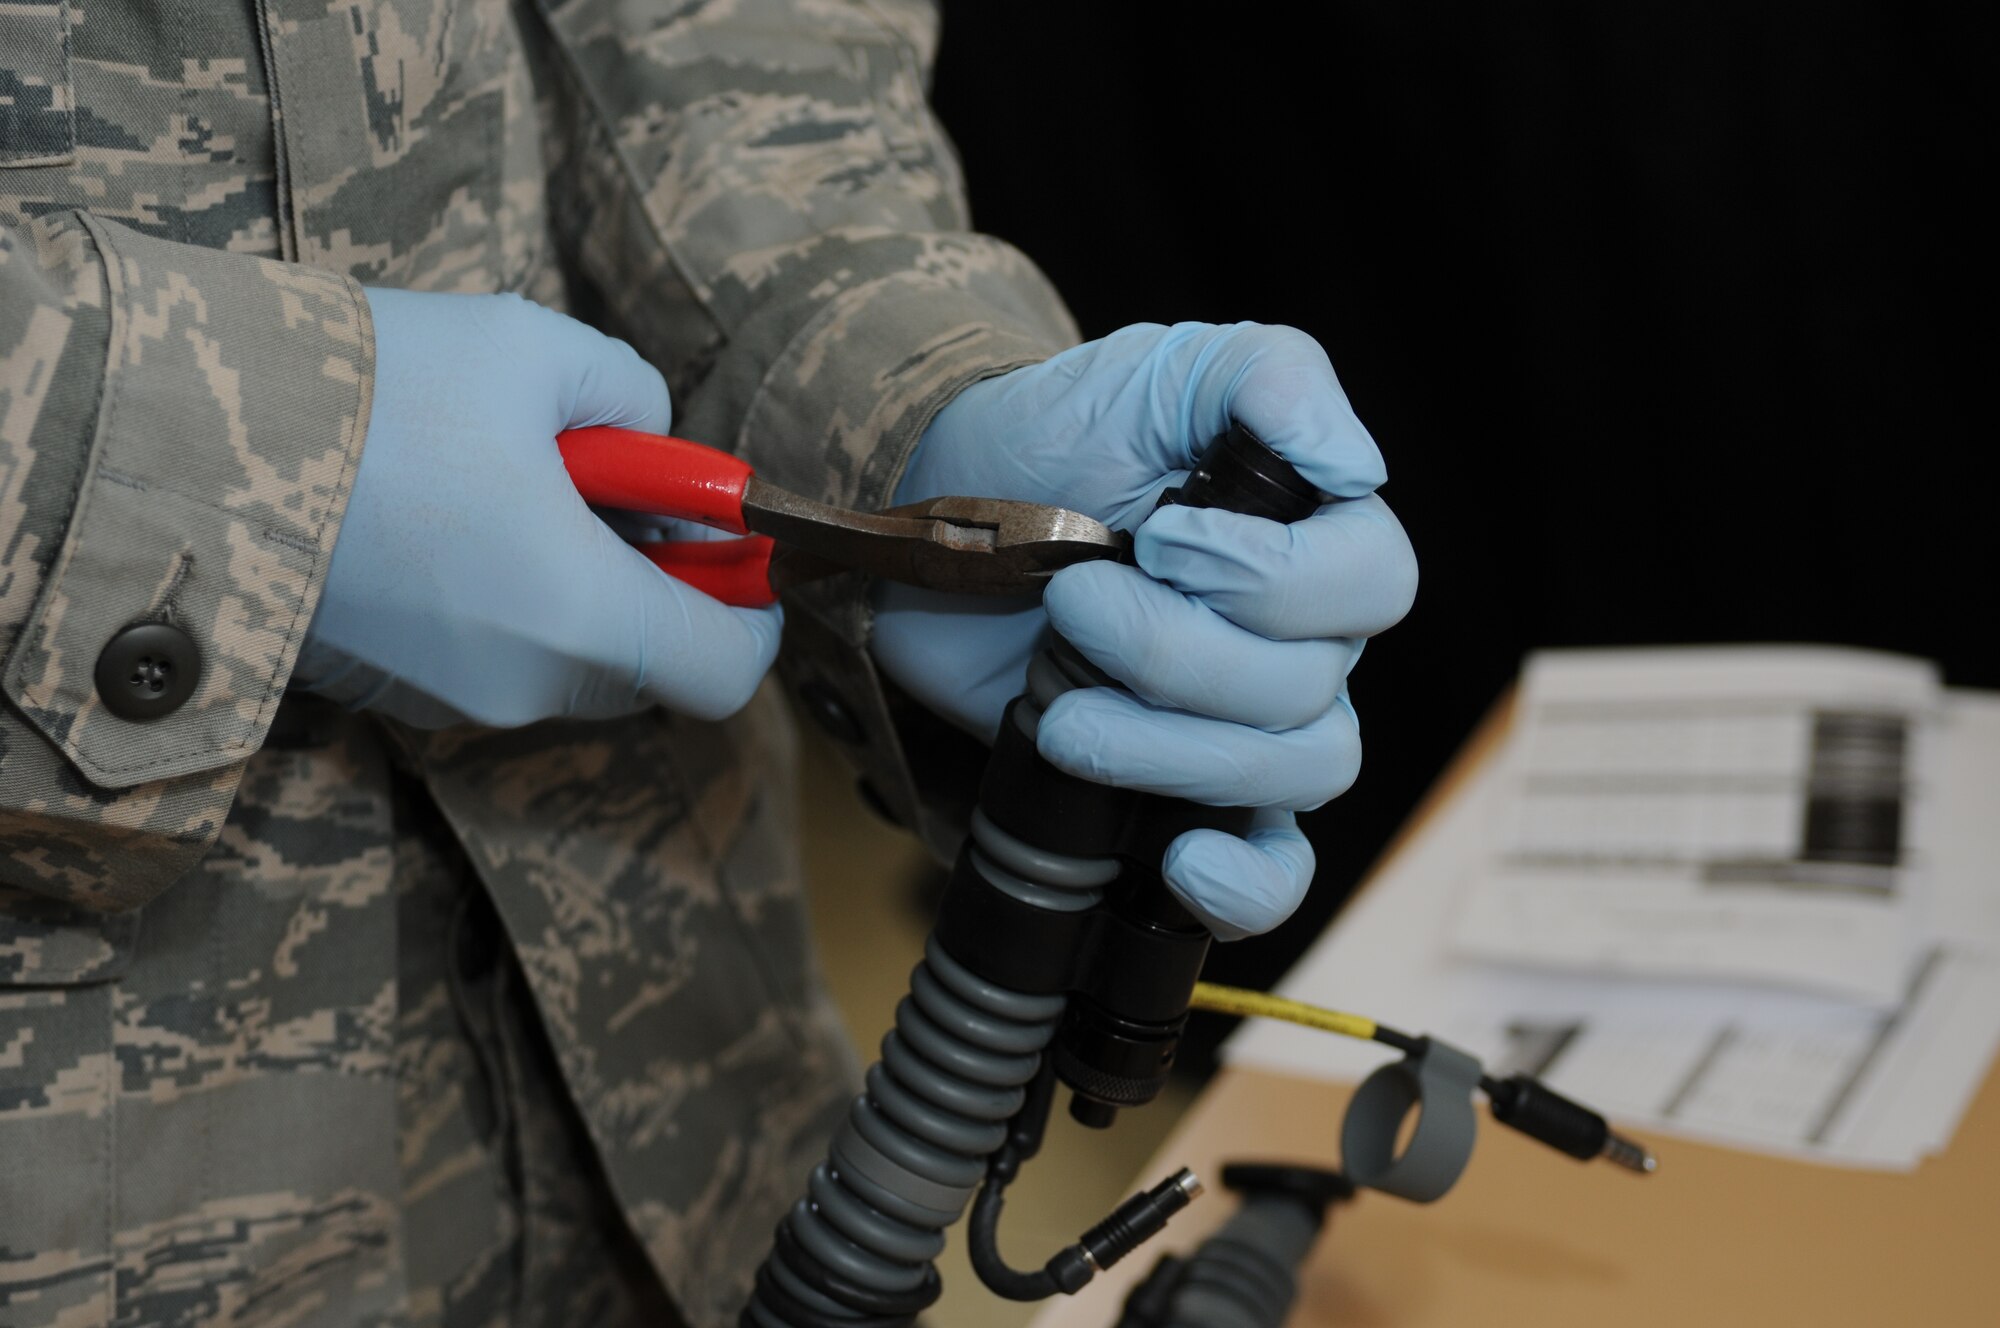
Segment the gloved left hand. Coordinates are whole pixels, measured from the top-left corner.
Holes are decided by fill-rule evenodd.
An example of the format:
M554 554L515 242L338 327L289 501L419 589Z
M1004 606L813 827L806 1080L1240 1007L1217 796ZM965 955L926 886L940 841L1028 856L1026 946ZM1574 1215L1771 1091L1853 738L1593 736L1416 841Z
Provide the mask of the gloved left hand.
M1161 866L1169 887L1224 940L1268 930L1293 912L1310 884L1314 857L1292 813L1316 807L1348 788L1360 766L1359 732L1345 683L1365 639L1405 614L1415 593L1416 561L1399 523L1374 491L1386 478L1379 450L1352 410L1321 347L1301 332L1276 326L1139 325L964 390L930 424L894 496L899 505L949 493L1014 498L1066 506L1136 533L1137 569L1106 562L1080 564L1056 575L1041 602L979 600L888 584L878 588L872 653L894 680L932 708L989 741L1050 625L1131 691L1091 688L1060 696L1040 721L1038 750L1058 768L1104 783L1260 811L1248 840L1205 829L1181 835ZM1293 526L1223 511L1154 504L1233 419L1246 425L1325 493L1339 500Z

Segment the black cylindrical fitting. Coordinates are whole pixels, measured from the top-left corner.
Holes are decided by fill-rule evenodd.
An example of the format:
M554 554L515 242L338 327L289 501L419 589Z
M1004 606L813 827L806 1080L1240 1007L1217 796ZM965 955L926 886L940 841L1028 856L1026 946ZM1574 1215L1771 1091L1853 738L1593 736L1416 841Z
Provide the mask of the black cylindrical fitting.
M1248 1203L1266 1197L1281 1197L1295 1200L1313 1216L1316 1224L1323 1223L1328 1210L1332 1205L1352 1198L1356 1192L1355 1184L1339 1171L1294 1164L1240 1163L1226 1164L1220 1177L1224 1187L1243 1196Z
M1087 1251L1094 1266L1101 1271L1109 1268L1165 1227L1172 1216L1185 1209L1199 1190L1190 1173L1184 1171L1154 1187L1127 1200L1109 1217L1085 1233L1078 1243Z
M1580 1160L1591 1160L1603 1154L1610 1126L1603 1116L1551 1090L1537 1080L1517 1074L1493 1086L1489 1094L1492 1116L1502 1123Z
M1136 1107L1152 1101L1162 1090L1175 1059L1186 1017L1167 1023L1141 1023L1122 1019L1081 999L1072 1003L1052 1049L1057 1076L1078 1096L1108 1107ZM1080 1123L1090 1124L1093 1120L1078 1116Z
M1311 515L1328 499L1240 421L1210 445L1183 486L1163 494L1162 503L1197 507L1216 507L1290 524Z

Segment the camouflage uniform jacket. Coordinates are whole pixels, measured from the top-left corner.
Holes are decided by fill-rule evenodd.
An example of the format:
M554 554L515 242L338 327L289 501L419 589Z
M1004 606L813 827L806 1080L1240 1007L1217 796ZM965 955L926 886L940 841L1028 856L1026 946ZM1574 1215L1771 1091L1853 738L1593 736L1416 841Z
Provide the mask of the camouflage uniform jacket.
M679 432L740 451L777 482L838 504L881 505L928 419L966 383L1045 356L1075 337L1059 301L1022 256L968 230L955 162L924 101L935 18L909 0L0 0L0 1324L405 1322L396 1099L414 1013L396 975L409 803L433 809L507 930L573 1105L647 1255L690 1324L724 1323L836 1113L850 1062L812 969L790 824L789 731L769 700L722 726L657 713L630 723L415 735L284 693L366 438L374 346L361 284L523 293L585 316L637 345L669 378ZM879 688L859 647L867 624L855 585L791 610L786 676L837 716L851 755L902 816L919 819ZM175 623L201 650L200 685L179 710L144 724L111 715L94 692L93 668L108 639L141 619Z

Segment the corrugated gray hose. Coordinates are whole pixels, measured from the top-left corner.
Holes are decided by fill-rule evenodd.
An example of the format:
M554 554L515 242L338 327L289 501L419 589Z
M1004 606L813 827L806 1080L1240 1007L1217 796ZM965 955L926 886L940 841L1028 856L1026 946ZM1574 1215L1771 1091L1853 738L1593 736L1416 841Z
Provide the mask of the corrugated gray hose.
M1067 1005L1066 996L1017 993L977 977L951 957L932 936L875 1063L825 1159L810 1175L807 1193L785 1217L741 1321L745 1328L900 1328L936 1300L940 1287L933 1261L944 1247L944 1231L958 1220L985 1178L988 1159L1003 1145ZM1117 860L1074 858L1032 848L975 813L968 848L973 866L989 883L1039 907L1068 912L1089 909L1120 870ZM1076 683L1043 658L1032 672L1031 703L1016 706L1014 718L1029 732L1050 700Z
M740 1322L746 1328L900 1328L935 1301L941 1287L933 1261L1008 1137L1070 999L1064 994L1028 994L982 979L950 955L933 934L877 1064L802 1198L784 1218ZM986 888L1043 915L1081 914L1097 906L1122 869L1118 856L1079 857L1024 843L1034 828L1011 822L1013 835L975 812L965 860ZM1219 507L1287 522L1305 519L1328 500L1246 427L1235 422L1205 449L1184 484L1160 501ZM1008 1295L1038 1296L1073 1290L1150 1235L1200 1188L1189 1173L1134 1199L1053 1259L1043 1275L1001 1276ZM1008 711L1029 751L1043 709L1062 691L1111 681L1072 651L1042 651L1029 670L1028 693ZM1208 935L1176 904L1198 945L1186 951L1197 971Z
M1286 1197L1264 1196L1247 1203L1191 1257L1161 1328L1281 1328L1296 1296L1295 1271L1316 1238L1321 1221L1302 1202Z

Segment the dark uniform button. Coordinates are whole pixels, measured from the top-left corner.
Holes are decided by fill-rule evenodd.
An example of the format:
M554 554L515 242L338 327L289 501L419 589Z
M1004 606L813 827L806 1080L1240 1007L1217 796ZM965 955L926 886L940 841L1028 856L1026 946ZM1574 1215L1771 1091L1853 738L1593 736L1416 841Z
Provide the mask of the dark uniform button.
M107 709L116 716L138 722L157 720L174 712L191 696L200 677L201 655L193 639L179 627L157 621L128 625L112 637L98 657L94 673L97 692Z

